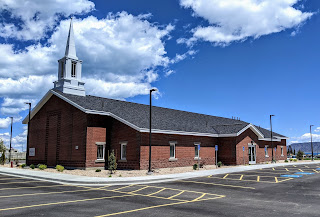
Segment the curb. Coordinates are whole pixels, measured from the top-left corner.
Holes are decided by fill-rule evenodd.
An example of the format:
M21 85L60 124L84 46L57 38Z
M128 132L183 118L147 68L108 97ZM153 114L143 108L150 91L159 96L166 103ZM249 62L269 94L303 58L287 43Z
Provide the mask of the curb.
M222 174L253 170L267 168L283 166L288 165L301 165L316 164L320 164L320 162L304 162L302 163L286 163L266 164L246 166L241 166L235 167L201 171L183 173L164 175L151 176L135 177L125 177L109 178L109 180L104 180L107 178L97 177L89 177L73 175L61 174L47 172L22 170L0 167L0 174L18 177L24 178L24 177L36 180L47 181L62 184L73 185L94 186L117 185L144 184L167 182L186 179Z

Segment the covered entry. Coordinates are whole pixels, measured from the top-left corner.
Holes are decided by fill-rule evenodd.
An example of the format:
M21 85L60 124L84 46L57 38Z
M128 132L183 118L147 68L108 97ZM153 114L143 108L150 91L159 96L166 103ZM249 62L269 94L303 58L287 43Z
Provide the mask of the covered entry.
M248 150L249 164L256 164L256 144L252 143L249 143L248 146Z

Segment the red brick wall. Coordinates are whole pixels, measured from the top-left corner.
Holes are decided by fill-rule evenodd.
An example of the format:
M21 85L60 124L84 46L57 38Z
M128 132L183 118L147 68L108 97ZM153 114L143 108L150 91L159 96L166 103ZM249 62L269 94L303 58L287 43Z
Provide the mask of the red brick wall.
M214 146L216 143L216 138L207 137L189 136L182 135L162 134L152 134L152 154L151 152L152 159L152 163L151 167L154 169L159 168L173 167L184 166L191 166L199 161L194 159L195 155L195 151L194 142L201 142L200 153L200 164L206 164L210 165L215 163L215 155ZM140 169L147 169L149 164L149 133L141 133ZM177 160L173 161L169 161L170 155L170 141L176 141L176 151L175 155Z
M224 164L228 165L232 165L236 164L236 137L230 137L226 138L220 137L222 138L218 138L218 161L220 161Z
M86 167L104 167L105 162L96 162L97 160L97 147L96 142L106 142L106 128L98 127L88 127L87 130L87 135L86 154ZM107 146L106 149L107 151Z
M56 164L60 164L69 167L85 167L86 134L86 114L57 97L53 95L47 102L30 121L30 148L36 148L36 157L29 157L29 164L36 164L41 163L48 164L48 158L56 154ZM57 136L53 136L49 133L54 125L58 128ZM50 150L50 144L55 144L57 149L55 154L54 150ZM54 117L53 119L57 118L58 123L56 125L52 122L50 117ZM74 146L79 146L77 151Z

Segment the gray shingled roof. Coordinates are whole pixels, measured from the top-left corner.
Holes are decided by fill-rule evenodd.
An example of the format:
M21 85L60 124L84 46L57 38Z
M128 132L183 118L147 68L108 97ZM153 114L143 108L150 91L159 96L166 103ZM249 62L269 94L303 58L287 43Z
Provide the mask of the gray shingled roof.
M230 134L237 133L249 124L249 123L243 121L220 117L201 114L177 110L153 106L152 109L152 129L176 131L196 132L200 133L221 134ZM57 91L53 91L72 101L85 109L99 111L110 112L119 117L140 128L149 128L149 105L135 103L99 97L87 95L86 97L67 94ZM268 130L259 127L261 133L264 134L265 138L269 138ZM274 133L274 136L284 136Z

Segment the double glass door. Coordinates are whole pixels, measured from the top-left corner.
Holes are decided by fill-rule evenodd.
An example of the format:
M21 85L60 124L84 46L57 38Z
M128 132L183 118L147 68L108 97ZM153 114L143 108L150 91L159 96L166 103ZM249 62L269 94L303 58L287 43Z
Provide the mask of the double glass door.
M249 164L256 164L256 149L255 145L249 145L248 150L249 160Z

